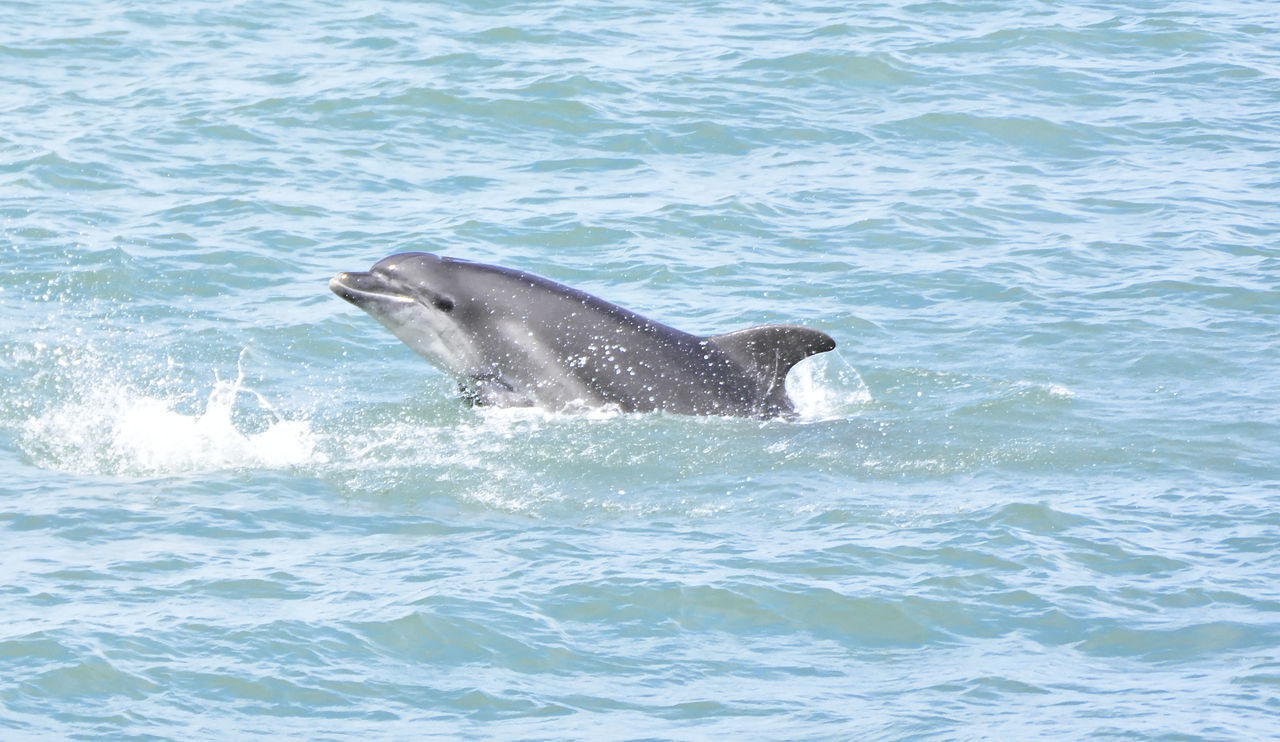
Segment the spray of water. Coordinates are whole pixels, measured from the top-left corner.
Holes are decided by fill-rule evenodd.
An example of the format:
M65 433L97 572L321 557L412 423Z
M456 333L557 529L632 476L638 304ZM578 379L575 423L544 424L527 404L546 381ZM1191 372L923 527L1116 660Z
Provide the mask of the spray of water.
M178 396L161 394L112 379L97 379L91 384L83 384L71 398L30 418L21 427L20 440L38 465L75 472L131 476L175 475L203 471L297 467L322 460L317 436L306 419L284 419L263 396L246 387L242 351L235 381L215 380L202 409L189 414L178 410L183 400ZM264 418L252 432L236 422L236 403L245 395L255 398Z
M792 399L801 422L810 422L848 417L873 400L870 393L860 374L836 351L805 359L792 368L786 381L788 394Z

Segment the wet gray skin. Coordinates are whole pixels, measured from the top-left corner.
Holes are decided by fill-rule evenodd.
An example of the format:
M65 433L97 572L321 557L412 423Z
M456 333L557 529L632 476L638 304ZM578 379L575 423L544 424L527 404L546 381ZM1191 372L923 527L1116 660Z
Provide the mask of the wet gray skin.
M695 336L651 320L586 293L523 271L423 253L401 253L378 261L370 271L338 273L328 284L335 293L370 314L421 356L457 379L465 397L479 404L501 406L536 406L552 410L613 406L625 412L663 411L695 415L721 415L766 418L794 415L794 407L785 390L785 377L794 364L811 355L834 349L834 339L819 331L792 325L765 325L714 336Z

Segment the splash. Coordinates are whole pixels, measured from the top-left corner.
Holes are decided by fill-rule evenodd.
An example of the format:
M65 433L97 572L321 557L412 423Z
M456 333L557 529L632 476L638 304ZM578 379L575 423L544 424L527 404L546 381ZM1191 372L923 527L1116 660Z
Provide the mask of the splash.
M600 440L603 430L697 425L699 429L726 424L720 419L670 421L666 416L628 416L613 408L586 408L562 413L528 408L463 410L451 401L437 411L390 409L373 415L361 408L358 418L316 421L304 413L282 413L247 382L242 351L234 381L215 378L211 387L202 388L169 372L131 374L102 353L70 347L34 348L28 365L49 370L33 372L30 399L12 408L19 446L35 465L74 473L132 477L171 476L218 471L306 469L356 480L385 481L396 472L432 471L438 479L500 487L511 481L528 482L522 468L551 466L527 439L561 450L581 450L587 459L615 457ZM799 423L846 418L860 411L871 398L859 374L840 357L804 361L791 371L787 386L800 414ZM514 487L529 495L527 483Z
M837 351L805 359L792 368L786 381L788 393L792 400L801 421L829 420L847 417L873 400L870 392L860 375Z
M235 381L216 380L201 410L188 414L178 410L184 400L177 396L157 396L113 380L96 383L79 395L24 422L20 441L38 465L79 473L127 476L162 476L221 470L278 469L323 462L324 456L317 450L318 438L307 420L285 419L261 395L246 386L242 362ZM239 424L241 400L247 396L257 401L257 420Z

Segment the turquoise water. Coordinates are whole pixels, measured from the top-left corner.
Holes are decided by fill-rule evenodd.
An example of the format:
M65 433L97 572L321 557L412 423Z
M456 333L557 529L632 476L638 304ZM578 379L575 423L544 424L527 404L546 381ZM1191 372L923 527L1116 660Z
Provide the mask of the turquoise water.
M0 617L0 738L567 739L1260 739L1280 733L1280 19L1271 3L760 3L9 3L0 8ZM803 413L795 422L468 409L443 376L325 286L329 276L404 250L425 250L538 272L691 332L714 333L766 322L799 322L832 334L841 347L796 368L789 385Z

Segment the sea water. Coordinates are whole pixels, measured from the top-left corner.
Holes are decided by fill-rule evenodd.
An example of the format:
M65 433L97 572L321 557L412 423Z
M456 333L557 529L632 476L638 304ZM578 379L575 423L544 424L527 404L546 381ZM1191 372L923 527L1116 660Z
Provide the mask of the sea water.
M1273 3L815 2L41 2L0 5L0 739L165 739L1260 739L1280 735L1280 19ZM468 408L450 381L325 286L329 276L408 249L430 251L540 273L690 332L711 334L769 322L801 323L832 335L839 350L802 362L787 382L801 414L793 421Z

